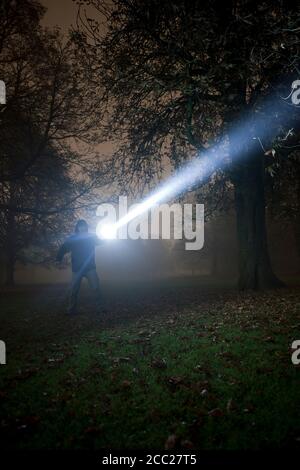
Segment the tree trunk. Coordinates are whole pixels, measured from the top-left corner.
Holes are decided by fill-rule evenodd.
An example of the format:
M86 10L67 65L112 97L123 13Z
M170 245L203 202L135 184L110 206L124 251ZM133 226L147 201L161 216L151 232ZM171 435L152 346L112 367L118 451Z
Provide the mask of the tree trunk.
M219 273L219 259L218 246L216 238L216 231L217 229L216 224L213 228L212 235L212 257L211 270L210 274L212 278L217 278Z
M7 220L6 244L6 286L14 286L15 284L14 274L15 270L16 253L15 236L15 215L13 211L8 211Z
M254 289L280 287L284 285L274 274L272 268L268 248L266 228L265 210L264 174L263 157L260 152L250 152L245 158L245 154L235 167L234 183L235 191L235 201L237 225L239 267L239 280L238 284L240 289Z

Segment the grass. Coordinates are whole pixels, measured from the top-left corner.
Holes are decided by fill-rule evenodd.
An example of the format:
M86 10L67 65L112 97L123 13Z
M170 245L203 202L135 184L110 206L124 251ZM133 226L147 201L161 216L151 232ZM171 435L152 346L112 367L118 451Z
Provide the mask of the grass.
M7 344L7 365L0 367L0 446L12 449L41 449L154 448L240 449L300 448L299 368L292 364L290 347L293 339L300 339L300 291L295 287L274 292L240 294L230 289L217 289L183 281L146 285L140 283L115 286L108 284L103 287L106 298L106 313L95 313L87 290L81 297L81 311L77 318L69 318L64 313L66 303L64 287L30 288L2 292L0 304L0 338Z

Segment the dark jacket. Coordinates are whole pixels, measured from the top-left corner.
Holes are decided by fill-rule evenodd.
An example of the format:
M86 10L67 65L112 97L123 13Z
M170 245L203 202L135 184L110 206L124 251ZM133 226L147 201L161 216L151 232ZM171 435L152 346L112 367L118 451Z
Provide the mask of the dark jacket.
M76 233L67 238L63 244L58 251L56 259L61 262L63 258L66 253L71 252L72 271L77 272L81 271L82 274L96 268L95 261L95 246L101 244L101 240L95 235L87 232L85 233Z

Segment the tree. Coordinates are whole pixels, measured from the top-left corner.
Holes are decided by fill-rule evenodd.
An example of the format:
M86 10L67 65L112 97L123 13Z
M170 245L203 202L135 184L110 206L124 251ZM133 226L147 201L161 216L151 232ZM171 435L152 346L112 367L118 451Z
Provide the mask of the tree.
M73 182L59 154L52 149L47 149L43 156L43 165L36 164L32 166L30 175L20 180L1 183L0 202L6 208L0 212L1 225L0 232L0 245L5 256L6 285L13 286L15 281L15 267L17 262L24 264L30 263L47 265L52 261L56 250L57 244L63 233L69 230L74 223L75 214L71 207L69 211L53 211L53 207L61 206L61 196L66 199L74 196L75 192ZM23 211L24 201L31 208L32 212Z
M268 251L265 215L265 168L268 163L264 148L269 148L276 134L284 131L287 113L283 109L277 91L281 76L286 85L292 83L287 79L295 70L295 61L299 52L298 30L299 12L292 2L270 1L259 4L252 0L230 0L223 2L193 0L189 1L133 0L106 2L88 1L100 15L100 19L88 17L84 9L84 2L80 2L78 23L81 42L100 54L99 81L103 90L103 96L109 104L106 129L107 138L113 136L121 141L115 155L124 176L129 176L123 185L142 180L147 183L160 171L167 157L174 163L206 153L207 149L224 142L231 164L227 170L228 181L233 185L239 248L239 285L240 289L270 287L282 285L273 272ZM104 16L108 28L100 27ZM214 170L218 171L218 161ZM274 101L279 105L277 111Z
M101 113L98 86L90 67L87 74L86 59L71 38L64 38L58 30L44 30L39 23L45 10L38 2L5 0L3 4L0 31L0 49L1 79L5 80L7 95L6 105L1 108L0 121L0 207L2 222L0 241L6 257L7 284L13 284L15 260L32 260L32 248L44 248L43 257L39 252L39 259L46 258L53 243L46 248L46 239L56 231L56 239L68 230L69 222L79 210L91 210L99 204L103 197L99 195L99 189L111 182L111 172L108 160L102 160L96 149L100 139L97 129Z
M100 114L100 103L98 89L90 70L88 76L85 66L85 60L72 40L63 38L58 30L51 31L43 29L35 22L41 20L39 16L35 19L30 36L16 31L12 37L7 36L3 44L0 56L1 68L1 77L6 82L7 96L7 103L1 114L1 127L8 128L15 120L22 123L22 131L26 141L25 150L20 162L16 162L8 168L8 156L2 152L0 172L0 180L4 181L22 178L29 172L32 165L40 158L48 144L69 149L80 142L96 145L98 136L96 131ZM93 161L93 168L98 167L97 156L94 151L93 159L85 159L86 168ZM37 6L36 2L31 2L33 6ZM12 138L12 133L6 138ZM19 8L23 8L22 1ZM27 52L21 55L22 50Z
M300 162L298 146L290 146L289 144L288 149L291 153L286 155L283 148L278 149L278 156L273 161L269 168L266 187L267 195L267 199L269 203L269 212L272 219L276 221L280 221L282 226L282 230L286 231L286 225L290 225L293 231L296 244L297 253L300 259Z
M34 41L32 43L30 38L34 38L35 33L41 19L46 10L39 2L32 0L1 0L0 9L1 18L0 31L0 54L2 55L4 49L10 49L10 45L13 45L16 39L23 39L23 47L19 49L11 48L15 60L21 57L25 57L29 52ZM1 56L0 64L4 63Z

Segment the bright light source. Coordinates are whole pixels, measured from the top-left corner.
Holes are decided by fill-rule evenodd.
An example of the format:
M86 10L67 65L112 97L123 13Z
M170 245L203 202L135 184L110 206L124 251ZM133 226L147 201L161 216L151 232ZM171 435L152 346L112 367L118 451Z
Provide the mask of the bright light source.
M96 232L99 238L110 239L116 239L117 237L117 229L115 225L113 224L102 224L101 222L97 225Z

